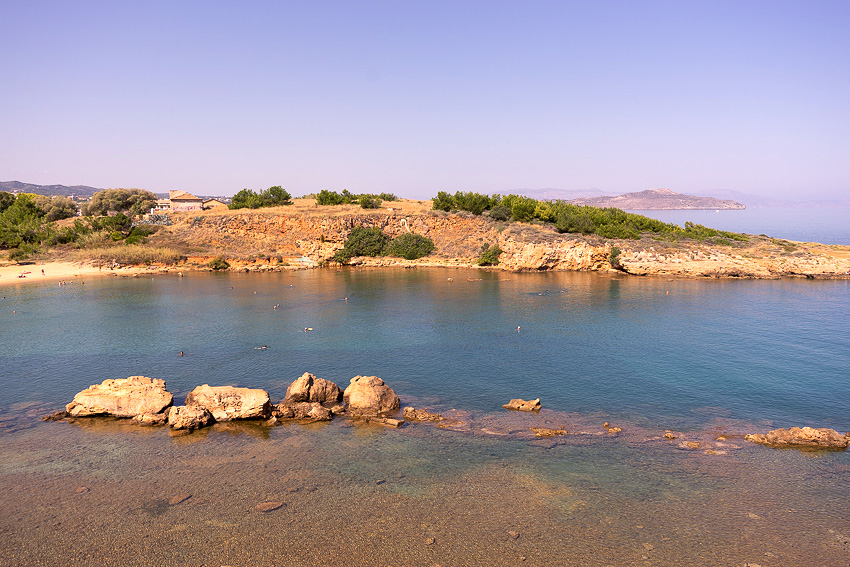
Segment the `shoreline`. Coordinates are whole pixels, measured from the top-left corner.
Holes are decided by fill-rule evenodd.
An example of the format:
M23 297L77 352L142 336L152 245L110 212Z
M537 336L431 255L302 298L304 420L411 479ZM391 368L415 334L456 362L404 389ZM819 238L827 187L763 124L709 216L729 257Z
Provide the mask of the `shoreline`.
M49 283L63 282L70 283L83 282L89 279L112 275L129 276L151 272L147 269L136 266L123 267L116 269L103 269L95 266L77 262L67 261L53 261L49 260L36 262L29 264L15 264L0 266L0 287L9 286L18 284Z

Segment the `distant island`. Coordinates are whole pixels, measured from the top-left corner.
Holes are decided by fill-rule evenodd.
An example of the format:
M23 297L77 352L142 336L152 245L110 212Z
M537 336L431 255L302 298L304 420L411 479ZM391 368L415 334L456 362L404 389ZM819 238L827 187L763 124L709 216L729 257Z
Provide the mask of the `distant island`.
M702 209L715 210L742 210L746 208L744 204L730 200L723 200L711 197L702 197L677 193L669 189L662 188L624 194L617 196L603 196L572 199L570 203L578 205L588 205L596 207L612 207L627 210L698 210Z

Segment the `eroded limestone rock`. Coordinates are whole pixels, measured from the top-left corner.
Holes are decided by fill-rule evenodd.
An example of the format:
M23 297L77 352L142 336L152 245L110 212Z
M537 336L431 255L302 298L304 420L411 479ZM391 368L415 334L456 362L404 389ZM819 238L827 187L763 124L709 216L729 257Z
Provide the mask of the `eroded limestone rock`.
M125 379L108 379L99 384L93 385L75 395L73 401L66 406L66 410L72 417L95 416L102 415L131 418L143 414L161 414L173 404L173 395L166 390L164 380L140 376L132 376Z
M333 418L333 413L331 409L325 407L317 402L297 402L289 403L285 401L272 407L272 412L273 416L278 419L308 419L316 421L329 421Z
M174 429L198 429L207 426L213 422L213 415L205 408L197 406L172 406L168 415L168 424Z
M837 449L846 449L850 443L850 433L843 435L832 429L804 427L792 427L788 429L780 428L764 434L751 434L745 436L745 440L761 444L777 446L792 446Z
M208 409L215 420L221 422L238 419L269 418L271 408L268 393L261 389L244 388L229 386L212 387L206 384L197 387L187 395L185 406L196 406Z
M348 408L352 413L369 414L385 413L398 410L400 406L399 398L395 391L385 384L383 380L375 376L358 376L352 378L349 385L344 392L343 399L348 404Z
M541 409L542 405L539 398L533 400L513 399L507 404L506 404L501 407L512 410L530 412L533 411L538 411Z
M317 402L321 404L332 404L342 400L342 392L336 384L328 380L316 377L310 373L305 373L297 379L288 387L284 401L285 403L308 402Z

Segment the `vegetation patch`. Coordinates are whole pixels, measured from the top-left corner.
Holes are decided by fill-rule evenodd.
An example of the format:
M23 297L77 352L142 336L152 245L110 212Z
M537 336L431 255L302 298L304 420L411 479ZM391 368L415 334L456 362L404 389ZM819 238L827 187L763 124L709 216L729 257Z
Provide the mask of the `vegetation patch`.
M608 239L639 239L642 234L652 234L669 240L690 239L728 245L738 242L748 242L748 237L742 234L718 230L689 222L683 227L671 223L667 223L611 207L601 208L584 205L576 205L561 201L544 201L518 195L494 195L490 196L469 192L458 191L454 195L441 191L432 200L432 209L446 211L466 211L476 215L486 213L495 220L504 221L532 222L537 221L552 225L560 233L579 233L585 235L595 235Z
M499 257L504 251L496 244L490 246L485 244L477 261L477 265L486 266L497 265L499 262Z
M217 271L220 270L227 270L230 266L223 256L219 256L211 260L208 264L210 268Z
M291 196L286 190L279 186L273 186L266 190L259 193L249 189L244 189L235 194L229 205L229 209L241 209L245 208L252 209L267 207L283 206L292 204Z
M325 206L331 206L349 204L358 204L365 209L379 209L383 201L394 201L398 200L397 196L390 193L370 194L366 193L362 194L354 194L345 189L340 193L328 190L321 190L316 196L316 201L318 205Z
M427 255L435 249L433 242L428 238L421 235L410 233L403 234L392 240L391 238L378 228L353 227L342 249L335 254L334 260L341 263L345 263L357 256L398 256L410 260L417 259Z

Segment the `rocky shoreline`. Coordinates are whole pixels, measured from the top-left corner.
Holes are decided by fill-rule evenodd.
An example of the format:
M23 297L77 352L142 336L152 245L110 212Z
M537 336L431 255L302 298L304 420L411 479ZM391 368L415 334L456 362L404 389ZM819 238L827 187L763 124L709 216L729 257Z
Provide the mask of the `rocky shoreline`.
M183 434L221 422L248 420L262 421L269 428L293 420L304 422L330 421L336 416L343 416L357 422L400 428L409 423L429 423L442 429L472 432L473 425L469 415L455 410L446 415L406 406L399 418L400 400L396 392L376 376L354 376L344 391L331 381L306 373L290 384L282 401L273 405L267 392L260 389L206 385L198 386L187 395L184 405L173 406L173 395L167 391L163 380L140 376L106 380L78 393L65 409L42 418L45 422L97 417L123 418L144 426L169 426L176 434ZM741 435L716 434L712 439L668 430L644 437L643 442L659 441L668 443L680 450L701 452L708 455L724 455L742 447L734 442L735 438L773 447L813 450L845 450L850 444L850 433L842 434L827 428L793 427L761 433ZM548 448L564 443L567 436L601 435L605 437L619 437L624 429L605 422L598 428L588 428L588 424L553 423L552 416L540 416L542 405L540 400L512 399L504 408L530 417L512 420L507 430L486 422L474 425L478 432L489 435L524 436L537 439L537 443Z
M175 222L158 233L157 238L168 244L181 244L199 252L188 255L183 265L169 270L209 270L209 262L218 256L228 261L231 271L264 271L337 266L332 257L343 245L352 228L358 226L379 228L392 238L410 232L426 236L434 242L436 250L426 257L413 261L389 257L353 258L349 265L375 267L452 267L479 268L477 261L483 247L497 245L502 251L497 266L482 268L510 271L591 271L645 276L654 275L690 278L765 278L799 277L818 279L850 279L850 246L801 243L753 235L748 242L724 243L705 241L672 241L645 236L639 240L621 240L557 233L551 226L540 224L506 223L466 213L449 214L437 211L409 213L402 210L384 209L369 211L341 210L338 215L282 209L270 211L234 211L191 216L187 214L175 215ZM611 260L615 247L619 252L615 264Z

